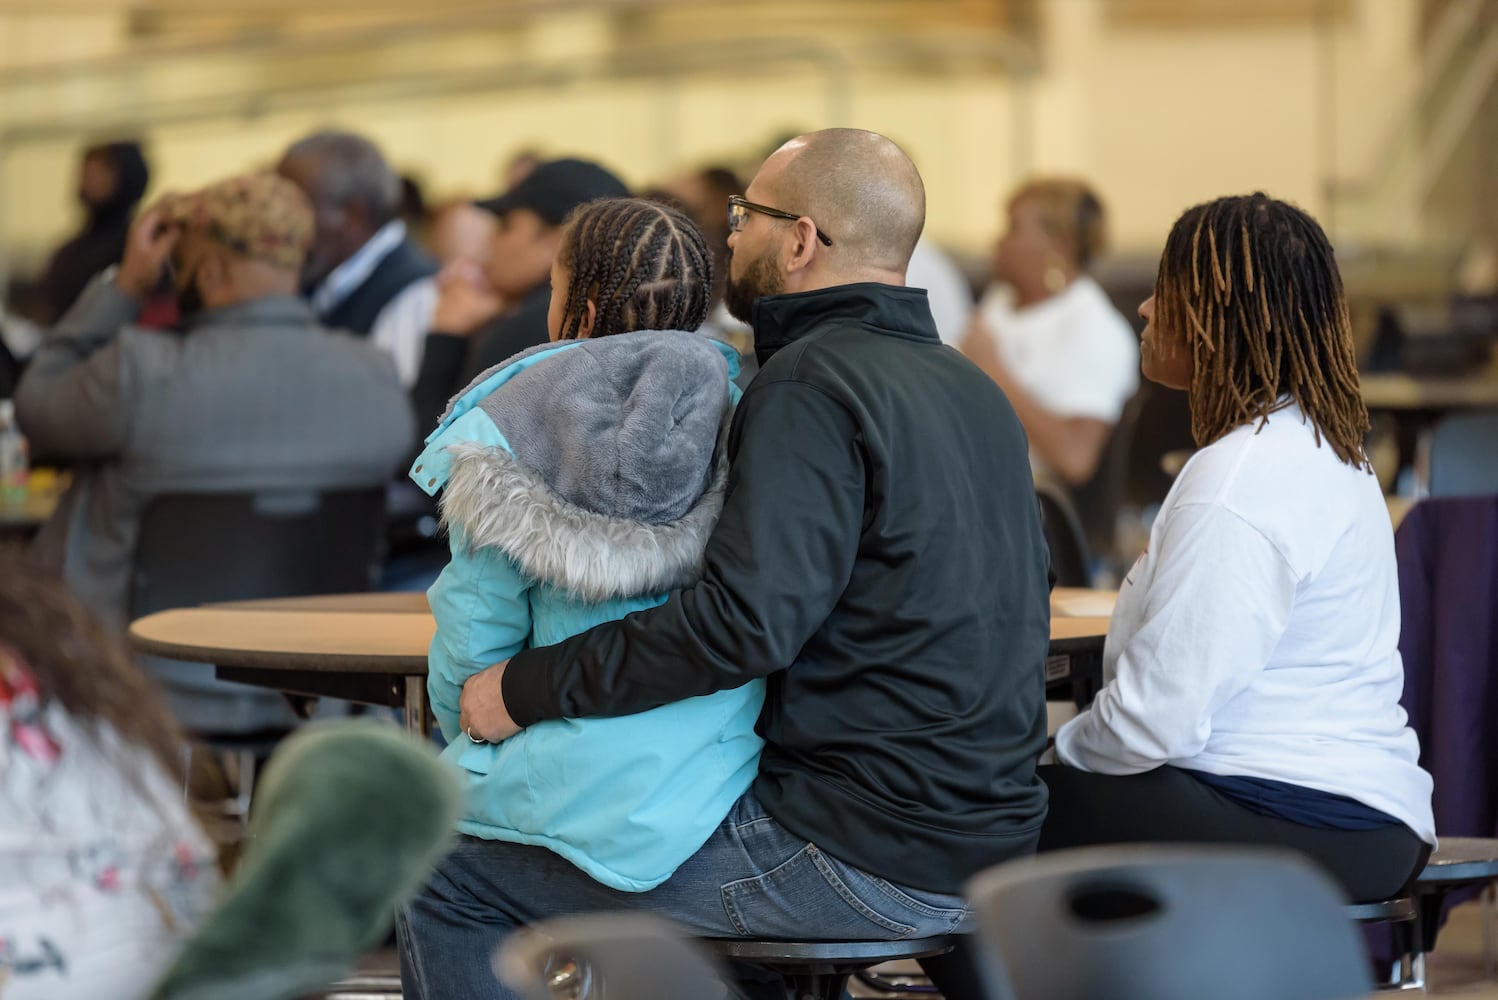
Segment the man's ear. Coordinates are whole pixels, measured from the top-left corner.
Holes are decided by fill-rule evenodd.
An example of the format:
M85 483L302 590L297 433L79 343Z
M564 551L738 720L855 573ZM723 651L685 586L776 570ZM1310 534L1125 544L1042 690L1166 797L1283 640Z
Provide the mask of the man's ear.
M810 266L818 253L824 249L817 239L815 226L805 217L795 220L791 227L793 239L789 245L789 253L785 265L789 272L800 271Z

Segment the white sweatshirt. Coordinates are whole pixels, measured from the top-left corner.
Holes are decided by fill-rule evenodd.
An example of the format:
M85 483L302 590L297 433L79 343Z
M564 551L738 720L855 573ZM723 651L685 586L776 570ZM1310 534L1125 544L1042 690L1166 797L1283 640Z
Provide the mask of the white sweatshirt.
M1090 709L1063 726L1055 738L1059 760L1083 770L1114 774L1140 773L1165 764L1217 774L1271 779L1343 795L1392 815L1429 843L1435 842L1431 777L1418 766L1418 742L1399 703L1404 678L1399 648L1400 610L1391 521L1375 477L1342 463L1295 406L1274 413L1265 427L1241 426L1194 456L1184 467L1153 526L1149 547L1125 579L1110 625L1104 660L1106 684Z
M96 740L55 702L43 707L17 683L18 669L0 644L0 997L9 1000L131 1000L147 996L216 902L220 891L216 851L184 803L182 792L144 748L125 743L112 728L103 725Z

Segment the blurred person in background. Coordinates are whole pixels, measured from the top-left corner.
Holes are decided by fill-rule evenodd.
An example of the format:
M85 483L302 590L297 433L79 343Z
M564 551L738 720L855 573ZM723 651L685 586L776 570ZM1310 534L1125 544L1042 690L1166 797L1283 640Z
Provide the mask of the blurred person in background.
M729 248L728 203L731 196L742 196L745 185L731 168L723 165L711 165L679 175L663 186L661 192L680 206L702 230L713 258L714 280L710 311L702 332L735 347L740 355L740 372L734 381L742 388L746 387L758 371L758 363L754 353L752 328L730 315L723 302L729 268Z
M1002 387L1025 427L1037 478L1053 478L1073 487L1092 478L1110 433L1138 386L1139 350L1132 328L1086 271L1105 246L1105 209L1093 191L1082 181L1054 178L1031 179L1011 195L1007 205L1008 227L996 245L993 284L984 295L960 348Z
M76 300L90 280L102 270L121 261L129 228L149 181L149 169L138 141L122 141L92 146L84 151L79 173L77 195L86 212L82 229L55 252L38 282L34 308L35 318L46 325L55 322Z
M42 329L32 321L20 315L8 311L0 304L0 400L10 399L26 363L41 341Z
M914 250L907 273L908 286L926 289L929 302L939 335L944 343L957 348L967 333L974 306L974 299L971 287L961 270L948 254L924 235Z
M145 996L216 902L220 885L215 848L183 800L183 737L152 686L130 660L121 643L58 582L37 578L12 554L0 553L0 993L8 1000L133 1000Z
M74 464L73 483L32 546L41 569L60 575L93 610L117 621L128 613L130 574L139 519L154 495L169 493L347 489L376 486L388 480L411 446L410 406L389 358L364 341L320 327L296 289L313 228L312 208L297 186L273 174L250 174L220 182L192 195L169 199L141 216L130 235L123 263L99 276L39 347L16 391L16 413L34 452ZM290 716L278 695L208 680L201 669L180 665L181 670L161 674L178 714L200 730L235 731L283 723ZM143 298L170 266L186 328L184 335L146 331L132 325Z
M502 189L508 191L518 185L547 159L536 149L521 149L510 156L502 173Z
M401 214L404 205L402 183L374 144L362 136L344 132L326 131L312 134L290 146L276 171L299 186L315 206L316 234L300 279L321 324L365 336L394 359L403 384L415 383L438 294L435 278L439 266L413 239Z
M743 194L744 184L730 167L711 165L678 176L662 186L662 191L676 201L702 230L713 258L714 278L712 304L715 309L721 305L728 275L728 198Z
M432 216L421 181L411 175L404 174L399 177L401 194L398 216L405 224L409 235L417 242L425 247Z
M548 342L547 316L550 308L552 263L561 244L564 221L576 207L599 198L628 196L628 188L615 175L592 161L568 158L542 163L504 194L476 204L496 219L489 259L481 274L474 268L457 268L445 274L413 399L421 437L434 429L450 398L478 375L523 350Z
M443 269L460 262L476 267L480 276L492 256L492 244L497 226L493 215L465 198L439 206L433 214L430 236L430 247Z

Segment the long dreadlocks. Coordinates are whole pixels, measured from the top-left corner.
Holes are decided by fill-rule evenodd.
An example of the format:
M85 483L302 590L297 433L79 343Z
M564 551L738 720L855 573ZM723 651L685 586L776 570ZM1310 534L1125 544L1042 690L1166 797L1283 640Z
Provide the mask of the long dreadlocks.
M702 231L682 212L667 205L639 199L621 198L595 201L579 207L569 219L559 252L559 262L571 272L566 294L564 339L577 338L585 301L591 300L597 309L591 337L643 330L697 330L706 318L712 290L712 261Z
M1204 447L1242 424L1260 421L1294 401L1344 463L1372 471L1362 443L1370 425L1361 396L1346 302L1333 250L1322 228L1304 211L1257 193L1220 199L1189 209L1177 222L1168 237L1156 283L1156 309L1162 328L1176 332L1190 347L1194 363L1191 391L1192 429L1198 447Z

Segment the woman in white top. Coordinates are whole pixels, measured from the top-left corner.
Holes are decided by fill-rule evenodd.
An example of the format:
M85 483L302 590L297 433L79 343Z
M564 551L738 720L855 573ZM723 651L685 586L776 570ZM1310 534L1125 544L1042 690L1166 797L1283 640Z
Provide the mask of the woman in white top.
M1008 228L996 246L993 266L996 282L984 295L959 349L991 376L1005 392L1026 430L1036 472L1074 487L1091 479L1112 429L1138 385L1139 352L1134 331L1097 284L1084 272L1105 244L1105 212L1097 196L1082 182L1064 179L1036 179L1022 186L1008 199Z
M112 637L58 584L37 580L13 558L0 557L0 996L7 1000L132 1000L145 996L216 900L219 884L214 848L184 804L178 729L154 690Z
M1283 845L1303 851L1330 871L1356 900L1388 898L1419 870L1435 838L1430 777L1418 764L1419 746L1401 707L1400 613L1391 521L1362 444L1369 425L1360 392L1340 274L1325 234L1314 220L1293 206L1257 194L1218 200L1189 210L1174 226L1162 257L1155 295L1144 303L1143 374L1162 385L1188 390L1198 451L1180 473L1153 527L1149 546L1123 583L1108 635L1104 664L1107 683L1089 709L1062 727L1055 741L1060 765L1040 769L1052 799L1040 849L1125 841L1177 841Z

